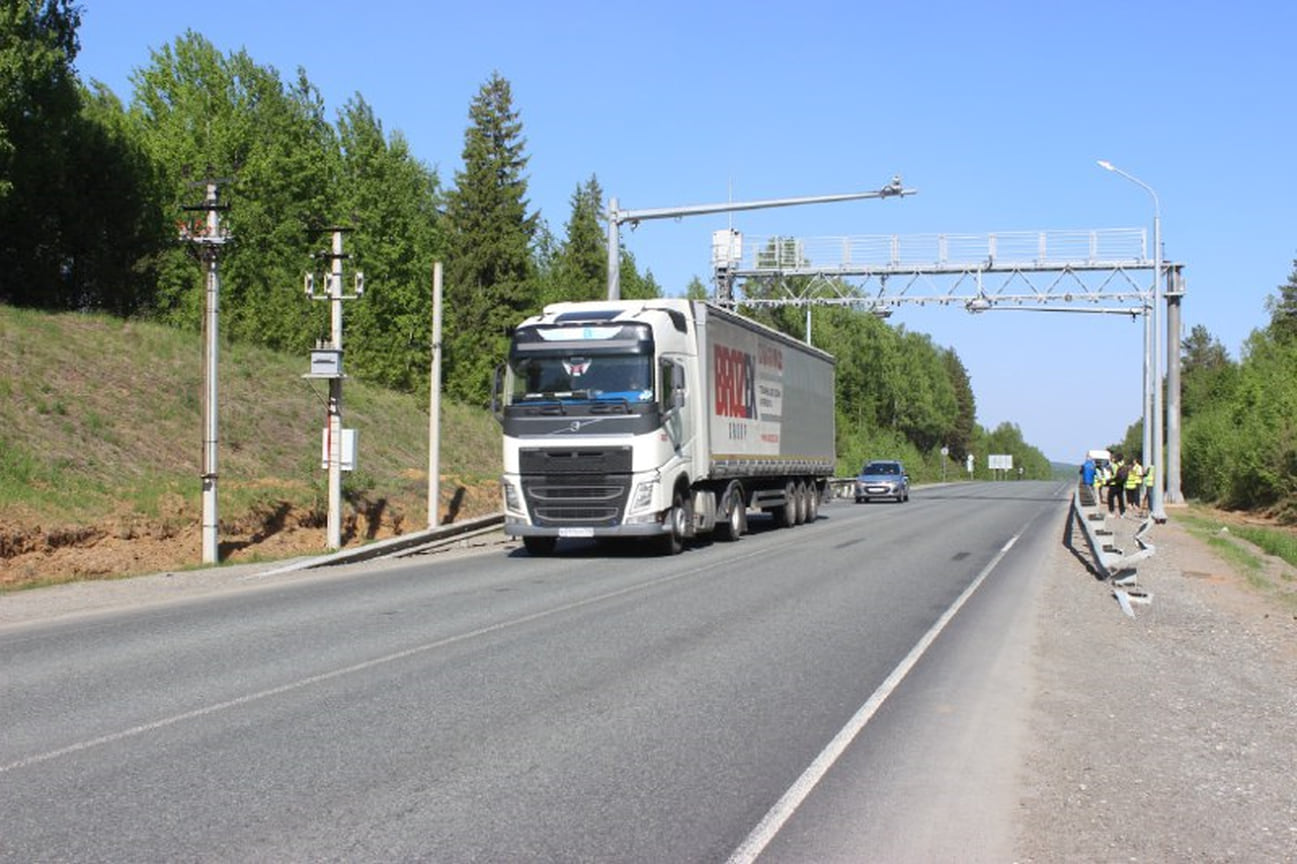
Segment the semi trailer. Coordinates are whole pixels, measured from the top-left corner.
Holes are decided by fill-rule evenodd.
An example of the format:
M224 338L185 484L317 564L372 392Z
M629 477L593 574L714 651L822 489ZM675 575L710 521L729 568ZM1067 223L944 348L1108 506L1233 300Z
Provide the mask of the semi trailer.
M690 538L714 532L722 540L735 541L746 531L749 510L764 511L788 528L814 519L835 466L834 359L828 354L709 302L683 299L556 303L518 325L512 334L507 362L496 379L495 412L503 427L503 498L505 534L520 538L530 555L551 554L561 538L636 538L650 542L665 554L678 554Z

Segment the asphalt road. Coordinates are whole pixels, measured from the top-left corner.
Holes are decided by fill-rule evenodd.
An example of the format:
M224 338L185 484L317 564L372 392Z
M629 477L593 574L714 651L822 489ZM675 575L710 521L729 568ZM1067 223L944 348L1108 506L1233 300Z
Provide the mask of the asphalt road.
M832 503L814 524L779 530L756 518L741 542L693 546L674 559L572 544L556 558L532 558L515 548L248 579L235 590L0 629L0 860L691 861L932 860L975 844L987 859L1012 850L1011 817L1013 786L1005 771L1020 746L1029 599L1069 491L1054 483L1009 482L916 489L908 505Z

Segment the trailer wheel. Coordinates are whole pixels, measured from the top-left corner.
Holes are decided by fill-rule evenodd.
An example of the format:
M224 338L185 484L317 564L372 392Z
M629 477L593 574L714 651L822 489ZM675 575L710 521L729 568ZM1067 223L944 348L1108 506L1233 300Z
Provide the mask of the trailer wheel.
M552 555L555 549L557 538L550 536L525 536L523 539L524 546L529 555L536 557L542 557Z
M806 484L802 481L797 481L796 488L797 511L796 512L796 524L800 525L806 523L809 509L809 494Z
M785 503L777 510L777 517L781 527L790 528L797 524L798 500L796 484L792 481L788 481L785 490Z
M729 490L726 501L726 507L728 511L726 522L718 523L716 528L719 539L729 542L737 541L743 533L745 518L745 510L742 492L737 486L732 485Z
M807 484L807 516L806 521L811 524L817 520L821 494L820 490L813 480L812 482Z
M659 541L660 552L665 555L679 555L683 549L686 530L687 511L681 494L677 491L674 495L672 505L667 514L666 519L670 527L669 532L662 536Z

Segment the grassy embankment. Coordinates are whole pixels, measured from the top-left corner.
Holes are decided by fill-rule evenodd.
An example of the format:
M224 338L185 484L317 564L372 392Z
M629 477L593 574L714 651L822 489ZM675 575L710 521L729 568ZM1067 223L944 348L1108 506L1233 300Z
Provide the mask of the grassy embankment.
M203 366L201 335L142 322L76 313L51 314L0 306L0 565L70 546L92 546L106 537L144 542L187 535L200 544ZM219 491L222 546L254 556L261 541L293 529L312 529L299 545L322 547L328 477L319 464L327 385L301 378L309 359L227 342L220 349ZM398 394L348 378L344 386L343 424L358 431L358 471L344 475L344 543L422 528L427 524L427 395ZM498 510L499 429L487 412L442 402L441 510L444 518L458 490L460 518ZM0 577L0 589L24 581ZM145 555L144 566L163 563Z
M1188 510L1176 513L1175 518L1193 534L1203 540L1248 581L1253 588L1280 601L1287 609L1297 615L1297 584L1294 580L1293 568L1297 568L1297 536L1291 528L1250 524L1237 517L1222 519L1222 513L1199 506L1191 506ZM1271 556L1284 562L1287 566L1269 566L1264 556Z

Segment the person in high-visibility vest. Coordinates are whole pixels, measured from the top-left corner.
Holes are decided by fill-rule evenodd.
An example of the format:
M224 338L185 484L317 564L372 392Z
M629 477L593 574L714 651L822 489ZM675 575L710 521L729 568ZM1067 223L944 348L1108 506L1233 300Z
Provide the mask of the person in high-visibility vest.
M1143 470L1139 459L1135 457L1128 471L1125 483L1125 493L1128 508L1137 514L1139 509L1141 487L1142 487Z
M1125 497L1124 488L1128 473L1128 468L1119 455L1112 464L1112 471L1107 482L1108 496L1107 502L1109 513L1118 512L1123 518L1125 514Z
M1143 478L1144 492L1144 509L1147 515L1151 513L1153 490L1155 479L1155 464L1151 464L1146 467Z

